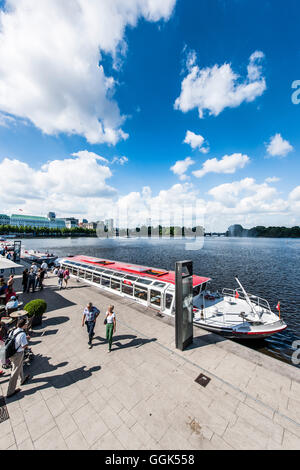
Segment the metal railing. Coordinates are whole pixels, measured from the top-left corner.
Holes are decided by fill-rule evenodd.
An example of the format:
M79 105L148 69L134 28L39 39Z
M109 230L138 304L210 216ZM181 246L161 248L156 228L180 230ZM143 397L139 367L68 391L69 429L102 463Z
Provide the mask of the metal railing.
M247 293L248 297L252 303L262 309L264 309L268 311L268 313L272 313L269 303L267 300L259 297L258 296ZM234 289L223 288L222 293L223 296L228 296L234 298L236 298L236 294L238 291L239 298L247 301L246 297L243 292L240 288L233 290Z

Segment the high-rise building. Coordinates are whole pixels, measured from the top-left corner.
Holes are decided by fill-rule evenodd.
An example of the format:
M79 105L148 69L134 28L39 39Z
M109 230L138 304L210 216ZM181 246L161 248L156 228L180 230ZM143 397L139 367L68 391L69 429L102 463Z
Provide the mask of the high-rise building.
M10 218L9 216L4 214L0 214L0 225L9 225L10 223Z
M105 221L105 225L107 229L109 232L113 231L114 227L114 219L106 219Z

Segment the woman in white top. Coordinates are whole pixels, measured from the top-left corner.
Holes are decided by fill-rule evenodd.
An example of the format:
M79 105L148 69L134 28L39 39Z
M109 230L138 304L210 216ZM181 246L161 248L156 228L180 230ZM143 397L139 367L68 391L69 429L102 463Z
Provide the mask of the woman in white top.
M109 352L111 352L112 341L113 339L113 335L116 331L116 317L114 311L113 313L114 307L115 306L111 305L110 305L107 312L106 313L106 338L109 344Z

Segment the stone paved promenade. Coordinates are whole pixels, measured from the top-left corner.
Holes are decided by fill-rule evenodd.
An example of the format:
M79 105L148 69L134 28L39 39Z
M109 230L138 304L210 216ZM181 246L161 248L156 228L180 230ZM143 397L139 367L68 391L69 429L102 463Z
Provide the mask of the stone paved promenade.
M10 418L0 424L0 449L255 449L300 449L300 370L220 337L195 329L196 338L193 347L182 353L174 349L174 327L150 312L145 312L131 302L112 295L105 295L95 288L73 281L67 290L57 291L56 279L51 277L45 281L47 287L43 293L27 294L24 301L34 298L46 298L48 309L41 328L36 329L30 343L36 358L28 370L32 375L30 382L22 387L21 393L6 401ZM104 340L105 328L102 315L96 325L93 349L88 349L86 328L81 327L82 308L91 300L104 312L109 303L114 302L117 318L117 328L112 352L108 354L108 347ZM202 372L212 379L205 389L194 381ZM8 373L0 381L0 392L6 396L8 377Z

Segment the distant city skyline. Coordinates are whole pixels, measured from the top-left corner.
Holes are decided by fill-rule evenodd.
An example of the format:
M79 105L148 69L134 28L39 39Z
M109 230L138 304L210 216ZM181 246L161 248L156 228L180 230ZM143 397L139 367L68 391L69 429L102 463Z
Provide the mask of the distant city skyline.
M72 3L60 1L2 0L0 6L0 214L17 214L20 208L24 214L40 215L54 210L59 218L71 217L93 221L112 219L124 222L127 216L138 223L149 218L165 224L172 220L178 225L184 210L187 223L203 225L210 231L223 231L234 222L248 228L258 225L291 227L300 224L300 138L299 129L300 107L299 93L300 73L298 44L300 4L295 0L270 2L266 0L225 1L221 0L125 0L84 2L76 0Z

